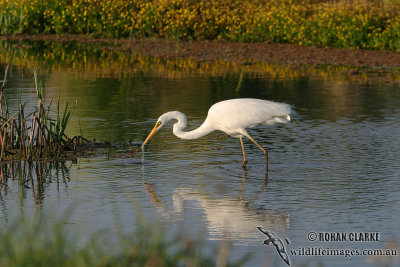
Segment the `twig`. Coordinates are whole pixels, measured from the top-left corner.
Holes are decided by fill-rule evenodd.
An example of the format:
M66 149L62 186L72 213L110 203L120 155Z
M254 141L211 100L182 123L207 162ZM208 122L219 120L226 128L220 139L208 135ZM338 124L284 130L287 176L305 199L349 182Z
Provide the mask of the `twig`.
M7 65L5 72L5 73L2 85L0 89L3 90L4 86L5 87L7 79L8 72L10 64L10 61Z
M15 114L7 120L7 122L2 125L0 129L4 129L2 128L7 125L11 119L12 119L17 115L19 114L17 113Z

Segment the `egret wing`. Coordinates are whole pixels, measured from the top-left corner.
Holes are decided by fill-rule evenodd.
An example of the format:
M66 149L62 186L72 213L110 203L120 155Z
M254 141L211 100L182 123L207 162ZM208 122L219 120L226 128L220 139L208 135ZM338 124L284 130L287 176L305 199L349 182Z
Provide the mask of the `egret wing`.
M269 125L277 123L284 123L290 121L291 106L287 104L257 99L246 98L244 99L233 99L220 102L215 104L210 108L207 119L211 120L220 129L224 131L236 131L240 129L251 128L260 124Z

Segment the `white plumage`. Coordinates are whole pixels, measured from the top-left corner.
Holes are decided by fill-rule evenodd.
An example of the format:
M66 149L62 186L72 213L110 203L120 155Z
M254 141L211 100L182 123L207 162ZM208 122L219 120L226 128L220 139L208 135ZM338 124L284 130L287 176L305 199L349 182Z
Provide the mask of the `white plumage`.
M264 100L248 98L232 99L219 102L210 107L207 117L200 127L192 131L187 132L183 131L187 125L186 116L182 113L178 111L170 111L160 116L156 124L144 142L142 148L152 137L158 130L164 126L167 121L174 119L178 121L173 125L173 133L180 138L185 139L195 139L205 135L215 130L221 130L234 137L240 138L244 159L242 165L244 169L247 162L247 158L245 152L242 138L244 136L248 138L260 148L264 153L267 167L268 158L266 150L261 146L247 133L246 128L252 128L258 125L271 125L277 123L286 123L290 121L290 115L292 112L291 106L287 104Z
M271 125L277 123L285 123L290 121L291 108L289 105L265 100L247 98L243 99L234 99L222 101L215 104L210 108L205 123L208 123L214 126L217 130L221 130L235 137L239 137L242 135L247 136L243 134L243 130L247 128L253 128L260 124L267 125Z

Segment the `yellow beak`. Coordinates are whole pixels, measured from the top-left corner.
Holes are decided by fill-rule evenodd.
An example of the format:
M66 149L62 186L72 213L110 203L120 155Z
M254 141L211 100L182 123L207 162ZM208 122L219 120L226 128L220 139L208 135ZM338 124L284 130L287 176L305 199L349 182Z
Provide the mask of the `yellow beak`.
M159 127L161 123L159 122L158 121L147 137L143 143L141 147L143 149L144 147L156 133L158 128Z

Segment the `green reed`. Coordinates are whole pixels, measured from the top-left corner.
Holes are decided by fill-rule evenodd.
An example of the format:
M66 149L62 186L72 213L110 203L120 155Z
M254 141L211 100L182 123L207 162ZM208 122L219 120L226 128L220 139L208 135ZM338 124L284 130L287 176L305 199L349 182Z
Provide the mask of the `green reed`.
M72 114L68 107L68 102L65 105L63 110L60 105L60 99L57 103L56 116L54 120L52 117L51 108L52 100L46 109L43 100L44 85L43 76L39 77L39 69L31 66L27 60L27 62L33 74L37 97L37 105L35 111L26 115L24 103L19 105L19 109L13 116L9 112L7 101L2 91L0 94L0 161L11 160L35 160L43 158L48 159L62 157L65 150L72 150L76 149L76 145L86 141L82 136L76 136L70 139L65 133Z

